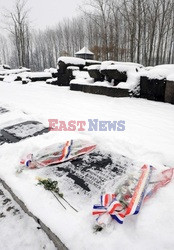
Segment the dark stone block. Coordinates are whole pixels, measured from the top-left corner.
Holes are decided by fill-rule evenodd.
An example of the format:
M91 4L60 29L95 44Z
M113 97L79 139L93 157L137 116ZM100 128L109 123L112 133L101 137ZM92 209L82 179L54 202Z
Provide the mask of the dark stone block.
M167 81L166 83L165 98L165 102L169 103L174 104L174 81Z
M11 126L3 128L0 132L0 141L4 142L13 143L18 142L29 137L31 137L43 134L49 132L49 128L45 128L42 123L35 121L26 121L26 122L15 124Z
M28 84L30 81L30 79L24 79L26 80L22 80L22 84Z
M10 70L11 69L10 66L6 65L3 65L3 68L7 70Z
M76 54L77 59L78 58L84 59L88 60L86 59L90 60L93 60L94 59L94 55L92 54L87 54L81 53L83 54Z
M165 100L165 95L166 83L166 79L160 79L162 80L156 79L148 79L148 77L144 76L143 75L140 79L140 96L141 98L145 98L149 100L152 100L164 102Z
M22 78L19 76L18 75L14 81L22 81Z
M84 66L82 70L80 71L88 71L88 66Z
M9 143L9 142L0 132L0 146L4 144L5 143Z
M45 81L49 79L51 79L51 77L29 77L29 79L33 82L41 81Z
M75 77L73 75L73 70L71 69L66 69L64 74L63 74L59 72L58 73L58 85L61 86L69 86L71 80L75 79Z
M106 95L113 97L130 97L131 95L128 89L115 88L108 88L108 94ZM114 89L114 92L113 90Z
M117 80L119 82L126 82L127 80L127 76L126 72L121 72L117 70L107 70L107 73L110 78L113 79Z
M58 85L58 79L54 80L52 80L49 82L46 81L46 84L57 85Z
M65 163L59 164L58 166L49 170L56 176L63 177L71 180L71 188L75 189L79 189L78 192L86 192L84 193L90 192L94 193L102 189L104 184L109 181L111 181L115 178L119 178L123 174L124 174L129 166L133 166L134 164L133 160L125 156L118 154L114 154L114 157L110 154L96 150L91 153L87 155L78 157L72 161L67 162L65 168ZM109 170L109 175L108 173Z
M54 73L52 73L52 78L57 78L58 76L58 72Z
M77 91L83 91L83 86L85 85L75 84L70 84L70 90Z
M105 77L107 81L111 82L113 78L114 82L114 84L115 86L119 84L118 83L122 82L126 82L127 80L127 76L126 72L121 72L115 69L116 70L104 69L106 70L102 70L101 72Z
M75 84L71 84L70 86L70 90L79 91L83 91L81 92L96 94L109 96L114 97L130 97L131 95L128 89L112 88L102 86L88 85Z
M97 61L93 60L95 61L89 60L90 61L86 60L85 65L85 66L98 65L96 64L101 65L101 62Z
M88 72L91 78L94 78L95 83L97 81L104 81L104 77L100 72L98 69L90 69L92 70L88 70Z
M85 65L77 64L79 65L75 64L67 63L67 64L60 60L58 63L58 67L59 67L58 71L58 75L62 74L66 74L66 69L71 66L74 66L79 67L80 70L82 70L84 66Z
M105 70L101 70L101 74L104 76L106 81L111 82L112 80L112 78L110 78L109 74L108 76L108 72L106 68Z

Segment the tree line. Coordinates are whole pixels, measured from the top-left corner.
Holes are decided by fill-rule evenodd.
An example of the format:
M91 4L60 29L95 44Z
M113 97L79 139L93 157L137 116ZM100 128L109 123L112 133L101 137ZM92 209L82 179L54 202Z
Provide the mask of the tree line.
M9 64L13 67L26 66L36 71L52 67L56 67L57 61L59 56L74 56L75 53L85 45L95 54L95 60L101 60L128 61L140 63L146 66L150 66L167 63L174 63L174 0L88 0L79 7L79 14L76 18L66 19L60 22L53 27L42 30L32 29L28 9L25 0L17 0L12 11L7 11L4 15L6 22L6 28L9 32L7 37L0 36L0 62Z

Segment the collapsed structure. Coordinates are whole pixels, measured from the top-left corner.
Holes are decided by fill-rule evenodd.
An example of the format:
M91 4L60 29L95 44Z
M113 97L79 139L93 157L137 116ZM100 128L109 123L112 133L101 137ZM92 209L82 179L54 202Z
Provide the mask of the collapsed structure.
M8 66L1 67L0 74L0 80L5 82L22 81L23 85L29 82L46 81L47 84L62 86L70 86L70 90L110 96L115 97L137 97L174 104L174 73L173 75L174 68L174 64L166 65L160 65L153 67L145 67L141 64L126 62L106 61L102 62L89 59L86 59L88 54L91 55L85 46L81 51L76 53L76 57L62 57L58 58L57 68L53 68L47 69L43 72L30 72L30 69L24 68L16 69L12 69Z

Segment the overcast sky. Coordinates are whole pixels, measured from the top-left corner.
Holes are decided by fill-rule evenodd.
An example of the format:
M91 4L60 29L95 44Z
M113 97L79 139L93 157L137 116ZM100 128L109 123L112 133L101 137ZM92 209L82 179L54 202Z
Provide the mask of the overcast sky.
M82 0L28 0L28 6L31 7L30 16L31 21L32 19L32 26L35 28L39 28L43 29L47 27L48 26L54 25L60 21L67 17L72 17L78 15L79 11L78 10L78 6L84 1ZM0 0L0 9L2 13L3 8L9 9L11 10L15 2L15 0Z

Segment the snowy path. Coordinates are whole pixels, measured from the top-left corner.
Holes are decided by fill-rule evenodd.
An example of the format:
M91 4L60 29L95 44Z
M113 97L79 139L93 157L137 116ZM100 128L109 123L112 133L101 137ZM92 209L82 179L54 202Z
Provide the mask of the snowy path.
M17 195L24 201L28 208L48 226L62 241L69 249L90 250L88 249L99 250L113 250L117 247L118 250L123 250L127 249L132 250L152 250L156 249L161 250L173 250L174 242L173 236L174 228L174 217L170 215L173 214L174 201L173 196L173 182L164 188L152 199L143 207L142 211L139 215L127 219L123 225L114 224L99 234L95 235L92 230L94 219L91 215L92 205L99 201L100 190L92 197L88 197L82 194L76 193L74 189L69 188L64 179L60 179L60 189L68 200L76 207L79 212L78 214L69 209L65 212L50 194L40 187L36 187L36 176L46 176L47 170L26 171L17 177L15 174L15 169L18 165L21 156L29 153L56 142L63 141L72 138L86 138L94 140L99 146L99 148L108 152L122 154L142 164L149 163L159 169L163 169L165 165L172 167L174 166L174 131L173 127L174 123L174 105L149 101L141 99L120 98L120 99L77 92L72 92L67 88L47 85L42 83L32 83L24 86L16 83L10 84L0 83L0 105L8 108L12 111L0 116L0 126L13 120L25 116L24 112L28 114L28 117L41 121L48 125L48 119L71 120L83 120L88 121L88 119L111 120L125 120L127 129L123 132L51 132L47 134L33 138L28 139L15 144L5 144L0 147L0 177L6 181ZM57 178L53 174L51 178Z

